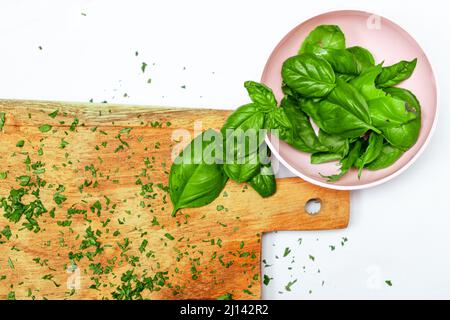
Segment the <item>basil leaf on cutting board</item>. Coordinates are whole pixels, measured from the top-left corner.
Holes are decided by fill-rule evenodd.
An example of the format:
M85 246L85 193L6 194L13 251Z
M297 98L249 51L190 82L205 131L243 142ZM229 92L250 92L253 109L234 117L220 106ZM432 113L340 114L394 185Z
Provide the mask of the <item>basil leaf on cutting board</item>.
M212 138L210 142L203 138L208 135L213 136L211 128L196 137L180 154L175 160L171 167L169 179L169 192L174 208L172 214L174 217L179 209L197 207L203 206L210 203L217 198L227 182L228 178L223 169L222 165L212 161L212 157L219 156L213 152L204 152L209 149L216 150L212 147L216 140Z
M325 60L312 54L306 53L289 58L283 63L282 70L282 79L288 86L296 92L306 97L316 98L328 95L335 88L335 74L330 64Z
M261 165L259 157L259 153L260 152L256 151L243 158L239 159L235 159L232 161L228 160L223 166L224 170L228 177L237 182L240 183L246 182L256 175L260 169Z
M264 129L265 117L265 113L261 111L259 105L255 103L251 103L242 106L237 109L230 115L221 129L221 133L225 139L226 157L243 158L256 151L262 142L264 137L259 135L259 130ZM256 140L252 139L254 135L258 136ZM233 138L234 143L231 142Z
M417 59L413 59L415 60L407 61L403 60L393 65L387 67L383 67L381 74L377 77L377 86L382 88L391 87L409 78L412 74L415 68L417 63Z
M264 164L261 168L260 172L256 175L249 181L249 185L256 191L264 198L268 197L272 195L276 192L276 185L275 176L273 172L272 168L270 164Z

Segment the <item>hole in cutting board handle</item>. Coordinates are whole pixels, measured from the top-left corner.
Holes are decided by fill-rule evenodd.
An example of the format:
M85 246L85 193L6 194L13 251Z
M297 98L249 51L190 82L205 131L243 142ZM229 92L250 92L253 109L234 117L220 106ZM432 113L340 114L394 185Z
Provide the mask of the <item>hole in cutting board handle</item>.
M315 198L308 200L305 205L305 209L306 213L313 216L319 214L322 208L322 203L321 199Z

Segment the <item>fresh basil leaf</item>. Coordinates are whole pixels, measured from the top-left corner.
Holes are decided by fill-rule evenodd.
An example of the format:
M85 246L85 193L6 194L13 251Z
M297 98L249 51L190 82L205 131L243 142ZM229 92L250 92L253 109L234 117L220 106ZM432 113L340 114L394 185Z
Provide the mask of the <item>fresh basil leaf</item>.
M256 191L264 198L268 197L272 195L276 192L276 182L274 173L270 164L262 165L260 172L256 175L249 181L249 185Z
M355 78L356 76L357 75L349 74L336 73L336 78L338 78L345 82L349 82Z
M330 102L327 100L320 101L308 100L304 100L301 104L301 109L312 118L315 124L322 130L329 134L338 135L344 138L357 138L363 135L364 133L373 128L371 125L365 122L354 115L341 106Z
M378 98L386 96L386 94L383 90L379 89L375 86L375 81L379 74L381 73L382 67L381 65L376 65L378 66L369 67L357 77L350 81L350 84L361 93L361 94L367 101Z
M393 97L401 100L406 103L406 109L410 110L416 114L417 118L409 122L396 127L390 127L383 129L383 133L386 139L393 145L401 149L406 150L413 146L417 141L420 133L421 125L421 107L419 101L413 93L406 89L391 87L393 88L385 88L385 91Z
M396 127L409 122L417 118L417 114L415 110L409 109L407 103L399 99L388 96L385 97L383 97L371 100L368 102L370 114L374 124L377 128Z
M269 114L268 112L265 122L266 129L272 134L276 136L281 140L289 144L298 150L305 152L313 152L301 139L297 139L294 134L294 130L291 122L287 117L284 108L278 108Z
M251 103L242 106L237 109L228 117L221 130L222 133L225 137L227 129L234 129L232 130L240 129L244 130L251 129L258 129L264 127L264 113L260 112L257 103Z
M311 155L311 164L320 164L329 162L333 161L337 161L342 159L342 155L340 154L329 152L318 152L320 153L315 153Z
M310 33L303 42L299 52L300 53L310 52L311 48L317 47L322 48L345 49L346 46L345 41L345 37L339 26L335 25L320 25L310 32Z
M372 171L377 170L383 169L388 167L395 163L404 153L405 152L389 144L384 144L382 149L378 157L372 162L366 166L367 169Z
M289 97L297 101L302 99L301 95L288 86L287 84L283 83L282 86L282 90L283 94L287 97Z
M174 208L172 214L174 217L179 209L186 208L203 206L212 202L220 193L224 187L228 178L223 169L222 165L217 163L215 159L217 155L214 151L222 152L221 146L215 146L219 139L217 136L209 141L205 137L213 137L214 133L211 128L195 138L181 153L175 160L171 167L169 179L169 192Z
M280 106L284 111L288 119L292 125L293 133L293 138L297 140L300 139L307 147L311 152L328 151L328 148L323 146L319 140L311 124L310 120L306 114L300 109L299 104L295 99L289 98L284 98L281 102Z
M288 86L298 93L304 96L313 98L318 97L323 97L329 94L335 87L335 74L330 64L325 60L310 54L302 54L287 59L283 64L282 69L282 79Z
M320 48L316 47L310 52L324 59L329 62L335 72L339 73L344 74L358 75L361 71L360 66L357 61L355 57L351 52L344 49Z
M335 175L327 176L323 176L323 177L328 179L329 182L335 182L337 181L349 171L355 163L359 157L360 151L362 146L362 142L359 140L357 140L352 147L348 155L348 156L341 160L341 164L340 173Z
M224 170L228 177L235 181L239 183L245 182L249 180L257 174L261 167L261 163L259 157L259 153L260 152L256 151L244 158L238 159L234 159L232 162L228 159L226 163L224 163Z
M313 129L309 118L297 107L297 103L293 98L285 97L281 102L280 107L270 113L267 114L266 121L266 129L270 130L271 133L300 151L311 153L321 151L327 151L327 149L321 145Z
M256 103L252 103L240 107L231 114L226 121L221 130L222 134L225 138L226 155L227 159L230 155L234 158L242 158L256 151L263 141L265 137L261 134L260 130L264 128L265 117L265 113L262 112Z
M329 134L322 130L320 130L318 136L318 138L321 144L327 148L330 152L331 153L338 154L342 157L339 159L341 159L347 155L349 151L349 139L336 135L333 135Z
M277 102L272 90L263 84L252 81L247 81L243 84L247 90L251 100L259 106L261 110L267 112L277 107Z
M348 51L353 54L354 57L358 64L361 71L364 71L369 68L375 66L375 60L373 56L370 51L365 48L359 46L355 46L353 47L347 48Z
M369 125L373 124L372 123L367 103L363 96L351 85L337 78L337 84L336 88L332 91L328 97L329 101L340 106L359 119Z
M372 132L369 138L367 147L363 154L359 158L356 163L356 167L358 168L358 177L361 178L363 168L368 164L372 162L377 159L381 152L383 148L383 143L384 139L383 136Z
M381 73L378 77L376 82L378 87L386 88L387 87L391 87L409 78L412 74L415 68L417 63L417 59L409 61L401 61L393 65L387 67L383 67L383 69Z

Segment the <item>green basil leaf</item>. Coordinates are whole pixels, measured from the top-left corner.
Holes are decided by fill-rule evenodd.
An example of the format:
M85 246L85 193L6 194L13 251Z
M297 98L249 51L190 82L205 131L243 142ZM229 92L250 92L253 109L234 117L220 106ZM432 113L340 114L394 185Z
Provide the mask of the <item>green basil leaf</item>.
M349 139L336 135L333 135L329 134L322 130L320 130L319 133L318 138L321 144L327 148L330 152L331 153L335 154L339 154L341 156L340 160L341 159L347 155L349 151Z
M264 140L264 136L259 131L264 128L265 117L265 113L262 112L256 103L252 103L240 107L231 114L226 121L221 130L223 136L225 137L226 157L232 156L233 158L242 158L256 151Z
M291 122L287 117L284 108L278 108L272 112L268 113L265 120L265 125L266 129L279 138L292 146L297 149L304 152L313 152L301 139L297 139L294 134L294 130Z
M368 101L370 114L374 124L377 128L396 127L409 122L417 118L417 113L411 109L409 109L407 103L399 99L388 96L382 97Z
M245 182L249 180L257 174L261 167L261 163L259 157L259 152L254 152L244 158L240 159L235 159L232 161L227 161L224 165L224 170L228 177L235 181L239 183Z
M336 88L332 91L328 97L329 101L340 106L359 119L369 125L373 124L372 123L367 103L363 96L351 85L337 78L337 84Z
M348 51L353 54L354 57L358 64L361 71L364 71L369 68L375 66L375 60L373 56L370 51L365 48L359 46L355 46L353 47L347 48Z
M287 59L283 64L282 69L282 79L287 85L298 93L306 97L323 97L329 94L335 87L335 74L330 64L325 60L310 54L302 54Z
M381 152L383 148L383 143L384 139L383 136L375 133L371 133L368 142L367 148L357 161L356 166L358 169L358 177L361 178L363 168L368 164L372 162L377 159Z
M341 106L330 102L327 100L320 101L304 100L301 105L301 109L310 116L316 125L322 130L329 134L338 135L344 138L357 138L363 135L364 133L373 128L371 125L365 122L354 115Z
M403 154L405 152L389 144L384 144L384 145L378 157L372 162L366 166L367 169L372 171L377 170L383 169L388 167L395 163Z
M315 48L310 52L324 59L329 62L335 72L339 73L344 74L358 75L361 71L360 66L357 61L355 57L351 52L344 49L320 48Z
M252 81L246 81L244 84L252 101L258 105L260 109L267 112L277 107L277 102L272 90L263 84Z
M299 52L300 53L310 52L311 48L317 47L322 48L345 49L346 46L345 41L345 37L339 26L333 25L322 25L317 27L312 31L310 33L303 42Z
M417 59L410 61L401 61L393 65L387 67L383 67L383 69L381 73L378 77L376 82L378 87L382 87L383 88L387 87L391 87L409 78L412 74L415 68L417 63Z
M359 140L357 140L352 147L348 155L348 156L341 160L341 164L340 173L335 175L327 176L323 176L323 177L328 179L329 182L335 182L337 181L349 171L356 162L359 157L360 151L362 146L362 142Z
M383 133L386 139L393 145L401 149L406 150L413 146L417 141L420 133L421 125L421 107L419 101L413 93L405 89L392 87L393 88L385 88L385 91L393 97L401 100L406 103L406 109L410 110L416 114L417 118L409 122L396 127L390 127L383 129Z
M311 152L328 151L328 148L323 146L319 140L311 124L311 122L307 115L300 109L298 101L291 98L284 98L280 105L284 111L288 119L292 125L293 133L293 138L297 140L300 139L307 147Z
M272 195L276 192L276 182L274 173L270 164L262 165L260 172L256 175L249 181L249 185L256 191L264 198L268 197Z
M228 117L221 130L222 133L225 137L227 129L240 129L245 130L254 128L257 129L264 127L264 113L260 112L257 103L251 103L242 106L237 109Z
M329 162L333 161L337 161L342 159L342 155L340 154L329 152L318 152L320 153L315 153L311 155L311 164L320 164Z
M217 163L215 157L218 155L213 151L217 149L222 153L221 146L215 146L219 138L213 139L206 141L208 136L214 136L213 130L209 129L195 138L181 153L175 160L171 167L169 179L169 192L174 209L172 215L175 216L177 211L182 208L199 207L210 203L217 198L224 187L228 178L224 172L222 165Z
M375 81L378 76L381 72L382 68L381 65L379 65L368 68L357 77L350 81L350 84L361 93L361 94L367 101L378 98L386 96L386 94L383 90L379 89L375 86Z
M345 82L349 82L355 78L356 76L357 75L349 74L336 73L336 78L338 78Z

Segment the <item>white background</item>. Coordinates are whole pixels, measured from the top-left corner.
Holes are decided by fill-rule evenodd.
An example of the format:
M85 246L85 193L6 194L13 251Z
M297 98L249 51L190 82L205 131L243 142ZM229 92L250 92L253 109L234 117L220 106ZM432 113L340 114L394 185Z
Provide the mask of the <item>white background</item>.
M409 31L424 48L435 68L441 92L438 128L427 150L409 170L394 180L376 188L352 193L350 227L346 230L329 232L282 232L266 235L263 242L263 255L270 267L263 268L264 273L274 278L263 290L263 298L280 299L342 298L450 298L450 212L448 184L450 177L450 120L448 91L450 87L450 69L447 1L361 1L310 1L123 1L9 1L1 0L0 5L0 98L38 99L86 102L90 99L119 103L232 109L249 101L242 85L246 79L259 80L265 62L274 47L285 34L302 21L319 13L335 9L361 9L389 17ZM298 278L289 293L285 289L285 284ZM142 61L149 65L144 75L140 69ZM282 257L286 246L293 251L286 257ZM340 243L342 237L349 238L343 247ZM393 287L386 285L385 280L392 280ZM333 252L329 245L336 245Z

